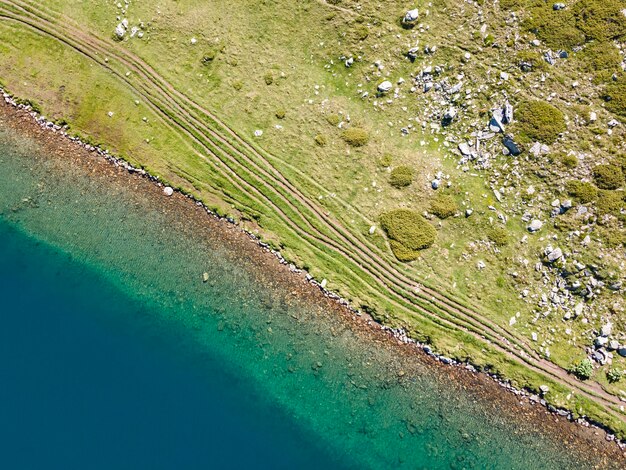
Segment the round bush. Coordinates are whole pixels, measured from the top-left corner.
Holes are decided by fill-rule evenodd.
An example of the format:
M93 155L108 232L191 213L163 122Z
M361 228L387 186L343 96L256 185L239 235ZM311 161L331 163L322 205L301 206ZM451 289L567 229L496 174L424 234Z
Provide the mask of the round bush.
M390 178L390 182L391 186L400 189L409 186L413 182L414 174L413 169L407 166L400 166L395 168L391 171Z
M587 72L598 72L608 70L613 71L618 70L622 59L618 49L613 44L609 42L594 41L585 47L578 55L582 65L583 70Z
M608 110L626 119L626 78L623 74L619 80L610 82L606 87L603 96L606 102L606 106Z
M379 163L381 167L387 168L391 166L393 159L392 155L387 153L380 158Z
M441 219L445 219L454 215L457 210L457 206L455 200L449 195L440 194L431 201L430 208L430 212Z
M593 201L597 198L598 193L598 189L592 184L588 182L583 182L576 180L572 180L566 183L566 189L568 194L579 202L583 204L589 203Z
M536 100L530 101L522 102L516 112L518 122L516 126L517 131L521 140L527 142L539 141L546 143L552 143L557 139L558 135L566 130L565 120L562 112L557 108L546 102Z
M326 117L327 122L333 126L337 126L340 123L341 119L339 115L337 114L331 114Z
M621 209L624 205L624 201L622 192L616 191L602 190L598 192L598 197L596 203L596 208L597 212L601 215L608 214L618 215Z
M576 21L576 27L583 32L588 39L601 40L610 40L622 38L626 35L626 17L622 12L624 8L623 0L580 0L572 6L572 12Z
M434 242L437 234L435 228L425 219L415 212L407 209L398 209L382 214L380 218L381 226L386 233L390 241L390 246L395 256L401 261L406 262L414 260L419 257L419 250L430 247Z
M343 132L342 137L346 143L354 147L360 147L366 145L369 140L369 134L365 129L357 127L352 127L347 129Z
M601 189L613 190L621 187L624 183L624 175L620 166L610 164L600 165L595 167L593 173L596 186Z
M278 109L275 113L275 116L279 119L284 119L286 115L286 113L285 109L281 108L282 109Z
M315 141L317 145L321 146L325 146L327 144L327 140L324 134L317 134L315 137Z
M497 246L502 247L507 245L509 241L508 231L502 227L490 227L487 232L487 236L489 240L493 242Z

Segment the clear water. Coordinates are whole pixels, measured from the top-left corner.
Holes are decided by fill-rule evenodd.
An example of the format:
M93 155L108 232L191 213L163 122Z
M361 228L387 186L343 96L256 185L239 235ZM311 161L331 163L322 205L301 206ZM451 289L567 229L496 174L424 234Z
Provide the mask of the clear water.
M369 342L357 332L314 305L304 305L289 294L267 285L224 247L208 241L164 213L131 188L110 183L42 156L34 143L0 129L0 456L4 468L325 468L571 468L583 466L580 456L531 425L523 426L436 371ZM210 282L202 283L201 273L209 272Z

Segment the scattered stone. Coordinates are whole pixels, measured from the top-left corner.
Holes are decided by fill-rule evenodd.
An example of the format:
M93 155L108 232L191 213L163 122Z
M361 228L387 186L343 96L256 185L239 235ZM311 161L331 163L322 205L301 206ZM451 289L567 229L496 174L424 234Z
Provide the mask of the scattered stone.
M557 11L562 10L566 8L566 5L563 3L554 3L553 6L553 10Z
M607 349L612 350L617 350L619 347L620 346L618 341L616 340L610 340L608 344Z
M209 274L206 272L204 272L202 276L202 279L204 283L208 282L209 278Z
M372 225L374 226L371 226L369 230L369 234L372 235L374 234L376 230L376 226Z
M596 346L597 347L601 347L605 346L608 342L608 338L601 336L600 336L595 339L594 343Z
M442 182L438 179L434 179L431 183L431 185L432 189L436 190L440 187L441 183Z
M473 214L473 210L471 209L466 209L465 213L465 217L469 217Z
M263 131L258 129L254 131L254 136L257 137L261 137L263 135Z
M596 122L597 120L597 113L595 112L591 112L589 117L589 121L592 122Z
M539 388L542 394L545 394L549 392L549 386L545 385L541 385Z
M163 193L168 197L173 195L174 191L172 187L166 186L165 188L164 186Z
M622 357L626 357L626 346L622 345L617 349L617 353Z
M502 71L500 74L500 78L505 81L508 81L509 79L509 74L506 72Z

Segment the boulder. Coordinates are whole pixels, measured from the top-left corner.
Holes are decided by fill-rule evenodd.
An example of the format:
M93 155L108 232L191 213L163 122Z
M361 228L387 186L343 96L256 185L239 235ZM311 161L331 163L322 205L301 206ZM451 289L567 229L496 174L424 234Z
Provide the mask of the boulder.
M553 10L558 11L562 10L566 8L566 5L563 3L554 3L553 6Z
M508 135L504 137L502 142L504 146L509 152L512 156L517 156L521 154L521 150L517 144L514 141L511 136Z
M548 253L547 258L549 262L553 263L562 258L563 254L561 249L560 248L556 248Z
M390 91L393 87L393 85L390 81L386 80L387 81L384 81L378 85L377 90L382 93L386 93Z
M611 334L612 330L612 324L609 322L600 327L602 328L601 329L600 333L602 337L607 337Z
M542 228L543 224L544 223L537 219L533 219L527 228L530 232L536 232L538 231Z
M402 21L403 23L408 24L412 24L416 22L418 20L419 16L419 12L417 8L407 11Z
M617 353L622 357L626 357L626 345L622 345L617 349Z
M506 124L509 124L513 122L513 106L507 101L504 106L503 110L504 114L504 120L502 121Z
M164 186L163 193L167 196L172 196L174 192L173 188L166 186L165 188Z
M442 182L438 179L434 179L431 183L431 185L432 189L436 190L440 187L441 183Z
M471 149L471 147L465 142L463 142L458 145L458 148L462 155L466 156L470 156L472 152Z

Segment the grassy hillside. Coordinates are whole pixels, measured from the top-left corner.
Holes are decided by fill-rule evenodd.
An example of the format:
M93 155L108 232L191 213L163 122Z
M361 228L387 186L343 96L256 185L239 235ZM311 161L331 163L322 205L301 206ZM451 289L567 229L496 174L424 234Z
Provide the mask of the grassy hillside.
M626 430L617 397L626 396L617 373L626 367L626 361L618 352L626 342L623 289L624 251L624 172L626 168L624 88L624 1L579 0L558 11L543 1L464 2L459 0L421 2L234 0L227 7L216 1L123 2L50 0L43 5L26 1L0 1L0 80L14 95L32 100L46 115L201 199L220 213L234 216L335 291L391 326L405 328L413 337L431 342L438 351L503 374L519 386L550 384L549 401L608 422L618 431ZM436 232L432 246L399 256L383 225L398 227L413 238L424 218ZM585 381L565 372L589 355L593 359L591 377ZM401 24L406 10L417 6L421 15L414 25ZM417 215L392 222L388 216L408 212ZM507 122L507 103L513 108L513 122ZM505 145L501 126L514 144Z

